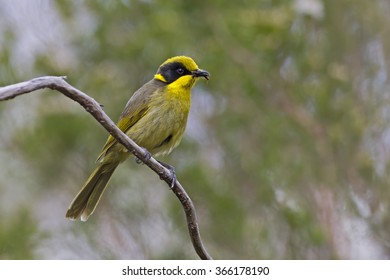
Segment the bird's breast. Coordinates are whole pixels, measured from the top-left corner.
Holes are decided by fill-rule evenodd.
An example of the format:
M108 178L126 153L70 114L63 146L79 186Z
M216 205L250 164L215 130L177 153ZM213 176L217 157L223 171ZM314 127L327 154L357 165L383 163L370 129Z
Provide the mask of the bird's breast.
M168 91L158 92L151 100L148 110L141 120L136 123L127 133L137 144L147 149L154 155L167 154L171 152L180 142L184 133L190 108L190 91L182 90L180 91Z

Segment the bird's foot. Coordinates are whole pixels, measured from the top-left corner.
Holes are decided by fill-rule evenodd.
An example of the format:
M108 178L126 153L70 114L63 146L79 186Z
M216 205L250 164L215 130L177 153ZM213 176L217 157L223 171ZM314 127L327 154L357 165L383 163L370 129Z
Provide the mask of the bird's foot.
M158 160L157 160L158 162L170 171L171 175L171 183L170 188L172 189L177 181L175 169L173 166ZM161 179L163 180L163 178L161 175L160 178Z
M147 161L152 157L152 155L147 149L142 147L144 150L145 154L144 158L146 162ZM136 159L135 160L137 164L143 164L143 161L140 159L136 157Z

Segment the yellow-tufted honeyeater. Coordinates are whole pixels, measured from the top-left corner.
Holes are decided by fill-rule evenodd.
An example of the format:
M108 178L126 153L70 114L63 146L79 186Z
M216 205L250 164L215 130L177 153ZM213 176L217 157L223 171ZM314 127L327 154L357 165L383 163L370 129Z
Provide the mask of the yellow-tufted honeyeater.
M167 59L159 68L153 79L148 82L135 92L128 102L116 125L141 147L145 148L152 154L156 156L170 153L180 142L186 126L191 100L191 89L200 77L209 78L209 73L199 68L192 58L184 56L178 56ZM97 161L97 166L71 204L66 214L67 218L86 221L94 211L106 187L109 180L117 166L129 157L130 153L110 135L107 140Z

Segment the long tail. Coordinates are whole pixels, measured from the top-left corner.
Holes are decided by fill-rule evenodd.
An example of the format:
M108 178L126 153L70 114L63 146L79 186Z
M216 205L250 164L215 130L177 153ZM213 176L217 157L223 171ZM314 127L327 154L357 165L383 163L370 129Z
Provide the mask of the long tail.
M113 173L120 162L110 162L108 163L100 163L90 176L80 191L76 196L67 210L66 217L74 220L79 218L83 221L87 221L89 217L94 211Z

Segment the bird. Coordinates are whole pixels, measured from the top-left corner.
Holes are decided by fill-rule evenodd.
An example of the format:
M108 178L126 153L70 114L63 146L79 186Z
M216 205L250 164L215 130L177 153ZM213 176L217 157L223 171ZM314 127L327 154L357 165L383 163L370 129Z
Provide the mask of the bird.
M210 75L208 71L200 69L194 60L190 57L181 55L166 59L159 67L153 78L138 89L128 101L116 125L136 143L152 155L156 156L169 154L174 148L178 146L183 136L186 126L191 103L191 90L200 77L209 80ZM94 212L111 177L118 165L131 156L130 152L110 135L97 159L97 165L79 192L72 201L66 213L66 217L72 220L86 221Z

